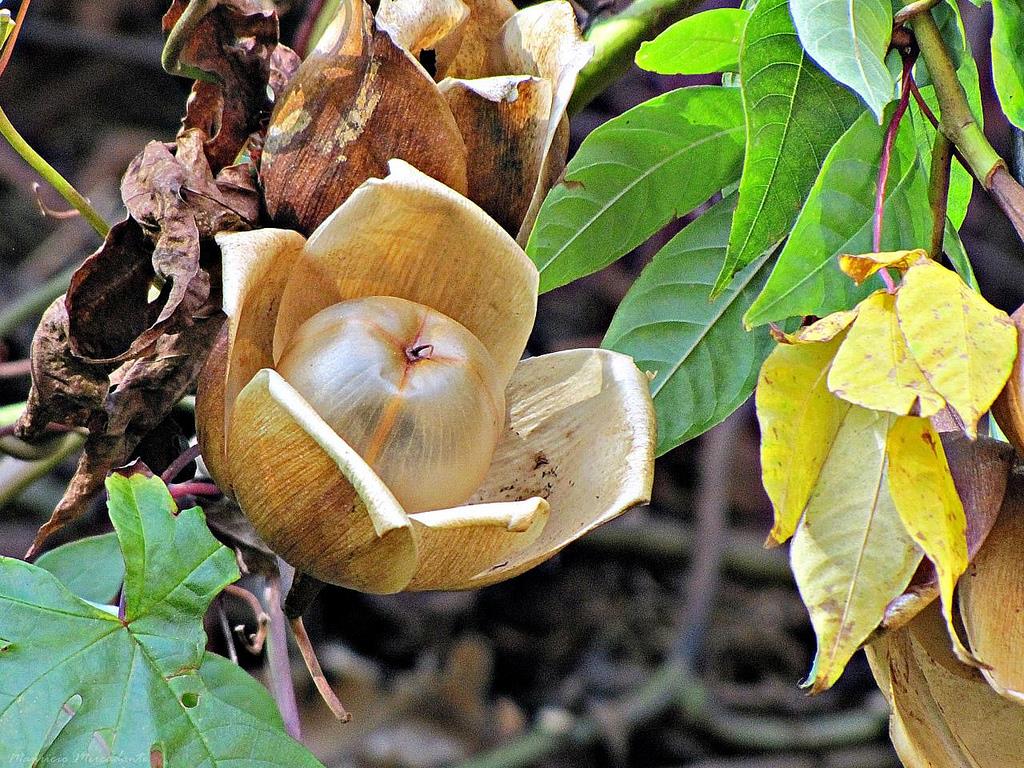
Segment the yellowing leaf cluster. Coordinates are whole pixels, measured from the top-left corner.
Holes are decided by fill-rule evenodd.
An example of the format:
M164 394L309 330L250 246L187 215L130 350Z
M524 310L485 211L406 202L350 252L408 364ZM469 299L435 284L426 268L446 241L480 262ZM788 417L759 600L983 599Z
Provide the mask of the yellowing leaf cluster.
M777 334L780 343L762 367L755 400L762 431L761 454L764 484L774 506L775 522L767 543L779 545L792 536L791 564L818 639L818 651L807 684L816 692L829 688L839 677L849 659L881 622L887 605L904 591L924 555L935 565L943 612L955 654L964 662L973 661L952 627L953 590L968 563L965 511L953 483L941 441L929 419L948 407L957 412L969 437L977 436L977 423L1004 386L1017 353L1017 333L1009 318L970 289L958 276L917 251L844 257L842 269L859 281L886 267L906 272L895 292L877 291L853 309L828 316L792 334Z

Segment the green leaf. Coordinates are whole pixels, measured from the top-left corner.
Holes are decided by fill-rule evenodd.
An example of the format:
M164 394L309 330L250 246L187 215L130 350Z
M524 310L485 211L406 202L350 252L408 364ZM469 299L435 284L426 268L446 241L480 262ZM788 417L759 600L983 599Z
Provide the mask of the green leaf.
M17 765L76 763L150 765L151 753L159 753L166 768L192 768L196 766L321 766L309 752L286 735L268 694L240 668L204 653L206 639L201 619L214 595L239 576L232 553L213 538L198 507L175 514L174 502L159 478L108 477L109 510L126 564L124 619L82 601L44 569L15 559L0 558L0 681L0 756L13 756Z
M652 41L643 43L636 55L636 64L645 70L663 74L700 74L716 72L734 72L738 70L740 42L744 27L750 15L745 9L721 8L698 13L674 23Z
M993 14L993 28L991 42L993 79L1001 106L1008 119L1017 127L1024 128L1024 8L1019 0L992 0Z
M817 693L830 687L839 678L851 656L879 624L889 602L904 591L923 555L908 535L890 494L885 452L887 432L895 416L852 406L837 432L790 548L791 565L802 598L809 611L819 646L807 684Z
M870 280L858 287L839 270L837 258L840 253L866 253L872 250L872 227L879 160L884 131L866 112L844 135L830 152L764 290L746 314L744 322L751 327L797 315L824 315L851 307L878 287L878 282ZM885 250L911 249L928 244L930 237L931 214L928 208L925 175L919 164L912 129L904 123L894 144L886 193L882 245Z
M746 122L746 157L739 190L740 197L730 236L728 252L714 289L722 290L734 274L773 247L787 234L815 180L829 150L863 111L858 99L838 85L810 60L798 41L786 0L762 0L752 15L745 31L740 63Z
M526 249L540 271L540 292L544 292L601 269L638 246L672 220L688 212L738 178L743 155L744 131L741 98L737 89L703 86L676 90L650 100L605 123L590 134L566 169L564 179L546 197Z
M970 172L954 159L951 165L947 213L956 228L960 227L965 219L969 203L973 192L974 180ZM962 62L957 74L966 94L973 113L979 124L983 126L983 108L977 66L968 48L968 53L962 57ZM935 129L919 108L916 102L912 100L910 110L917 140L919 152L926 170L930 168L930 155L935 136ZM934 86L928 85L920 89L923 99L936 116L940 113Z
M895 96L895 83L884 61L891 37L893 20L891 0L791 0L790 8L799 37L805 49L824 70L837 80L855 91L880 121L885 107Z
M752 392L761 364L774 345L766 329L744 332L741 316L759 291L769 272L767 255L739 274L722 295L709 302L709 293L725 250L735 198L719 203L679 233L659 251L622 300L602 345L632 356L640 368L656 373L651 385L658 422L657 454L662 454L720 422L746 400Z
M43 554L35 561L35 565L49 571L70 590L82 599L98 603L109 603L116 597L120 589L125 572L124 560L115 534L109 533L82 539L63 545Z

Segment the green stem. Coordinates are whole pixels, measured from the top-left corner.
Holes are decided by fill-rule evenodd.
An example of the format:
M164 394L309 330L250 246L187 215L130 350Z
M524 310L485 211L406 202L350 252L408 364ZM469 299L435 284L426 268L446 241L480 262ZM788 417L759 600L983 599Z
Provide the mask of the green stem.
M928 197L933 219L929 254L934 259L941 258L947 213L951 166L953 151L953 145L942 132L936 132L931 155Z
M990 188L990 177L998 167L1005 167L1005 163L987 140L970 107L964 90L957 76L955 65L946 47L931 12L914 15L909 22L915 35L920 52L926 63L934 85L940 108L940 126L942 131L957 148L969 164L970 169L986 189Z
M105 238L110 228L108 224L91 205L87 199L82 195L31 147L16 130L4 112L0 108L0 133L23 159L74 208L80 212L101 238Z
M586 32L586 38L595 45L595 55L580 73L569 108L570 114L576 114L626 72L633 64L635 54L641 43L654 37L666 27L684 17L698 4L697 0L637 0L620 13L597 22Z

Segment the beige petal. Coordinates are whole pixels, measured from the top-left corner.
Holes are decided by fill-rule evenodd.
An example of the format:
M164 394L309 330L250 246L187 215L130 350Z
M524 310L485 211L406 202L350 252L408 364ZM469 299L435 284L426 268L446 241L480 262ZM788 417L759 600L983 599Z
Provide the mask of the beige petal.
M581 349L550 354L521 361L505 394L510 414L506 434L498 445L489 475L471 502L512 501L540 497L549 502L552 515L537 541L511 556L507 563L471 579L470 586L483 586L510 578L543 562L572 541L632 507L649 501L652 483L655 437L655 420L647 379L627 356L601 349Z
M549 518L549 504L543 499L536 497L522 501L478 504L409 515L417 535L420 566L407 590L441 589L446 590L475 588L473 578L505 563L508 558L537 539Z
M995 690L1019 704L1024 704L1024 585L1021 578L1021 553L1024 549L1024 499L1018 486L1008 493L996 523L977 555L960 581L958 589L961 615L972 651L978 659L991 667L981 671Z
M461 34L440 42L437 48L437 77L476 78L510 73L502 68L501 47L499 41L502 25L517 12L512 0L469 0L470 16L461 29Z
M388 31L397 43L415 56L425 49L433 49L442 41L454 34L459 34L463 25L469 17L471 9L461 0L382 0L375 16L378 26Z
M516 75L471 80L445 79L438 86L447 98L466 145L468 154L473 160L468 169L469 197L479 205L507 231L514 236L518 233L530 204L546 148L548 119L551 105L551 89L548 81L526 75Z
M252 231L217 235L217 241L221 251L223 297L222 304L227 319L225 336L212 351L201 375L196 410L199 441L207 467L222 490L230 494L231 484L229 469L224 459L225 435L229 434L231 409L237 394L259 370L272 365L272 342L281 292L293 263L305 244L305 238L293 231L266 228Z
M288 340L299 325L323 308L347 299L378 295L394 296L423 304L449 316L470 330L487 347L504 381L508 381L524 349L535 318L538 271L519 246L474 203L398 159L390 164L391 174L383 180L371 180L364 184L311 236L285 287L274 343L274 359L279 359Z
M461 192L466 192L466 153L459 130L443 97L425 69L386 32L378 29L364 0L344 0L336 18L275 105L259 169L268 212L275 224L309 233L333 211L367 178L385 176L389 158L404 158L425 173Z
M998 695L975 670L960 663L951 652L947 633L937 604L932 604L903 629L886 635L882 642L887 643L884 654L875 654L872 667L886 662L888 671L876 674L876 679L889 690L893 712L891 727L894 744L907 768L1006 768L1018 764L1024 751L1024 708Z
M417 556L415 538L408 517L385 485L349 445L339 438L289 384L272 370L265 369L256 374L237 397L229 436L228 453L236 498L253 525L276 553L300 570L326 582L372 593L392 593L405 588L416 570Z
M529 74L546 80L552 84L552 98L540 172L531 195L531 201L517 239L525 244L541 202L564 168L568 138L568 119L566 112L579 72L593 56L593 46L582 39L571 5L564 0L550 0L519 11L503 26L500 41L505 61L505 72Z

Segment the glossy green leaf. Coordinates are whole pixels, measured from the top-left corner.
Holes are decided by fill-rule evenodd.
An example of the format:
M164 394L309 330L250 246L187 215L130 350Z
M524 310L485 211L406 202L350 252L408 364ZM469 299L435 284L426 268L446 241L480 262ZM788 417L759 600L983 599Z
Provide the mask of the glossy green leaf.
M828 151L864 110L856 98L827 75L806 55L796 35L786 0L762 0L751 16L745 32L740 62L746 125L746 157L739 190L739 203L733 222L728 252L714 290L723 289L737 272L773 247L787 234L816 179Z
M831 150L762 294L757 298L743 320L750 327L799 315L823 316L835 311L849 308L881 285L877 277L858 287L840 271L837 258L840 253L866 253L872 250L872 225L879 158L884 132L869 113L864 113ZM918 160L912 128L905 122L894 145L886 194L882 246L886 250L912 249L926 245L930 238L931 214L927 205L927 182Z
M741 97L737 89L708 86L675 90L645 102L591 132L567 167L563 181L553 188L543 203L526 249L540 271L540 290L544 292L601 269L639 245L672 220L688 212L739 177L743 155L744 133Z
M658 455L666 452L720 422L746 400L752 392L760 366L774 344L765 328L748 333L742 327L741 316L763 285L769 270L767 256L749 266L713 301L709 301L710 290L725 251L735 198L720 203L689 225L664 246L645 269L620 304L602 345L632 356L640 368L655 373L651 386L658 422Z
M126 564L124 619L118 619L116 607L105 611L76 597L47 570L18 560L0 558L0 736L0 754L16 765L94 764L101 765L162 765L168 768L231 766L321 766L306 749L286 735L269 695L244 671L222 659L206 654L202 617L215 594L239 576L233 554L209 534L201 509L193 508L174 515L174 503L160 479L137 476L108 478L109 509Z
M109 603L115 598L120 590L125 571L124 562L116 535L110 533L86 538L63 545L43 554L35 561L35 565L49 571L73 593L86 600L98 603Z
M710 10L687 17L673 24L653 40L642 44L636 56L636 64L643 69L662 74L700 74L716 72L734 72L738 70L740 43L744 27L750 14L743 9L721 8Z
M801 43L814 60L835 79L855 91L880 121L885 107L895 97L895 82L884 61L892 33L893 14L890 0L790 0L790 8Z
M992 0L993 18L993 28L991 42L993 78L997 94L1003 110L1010 122L1019 127L1024 128L1024 7L1019 0Z

